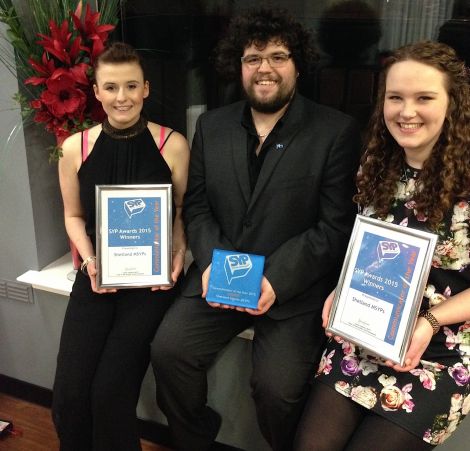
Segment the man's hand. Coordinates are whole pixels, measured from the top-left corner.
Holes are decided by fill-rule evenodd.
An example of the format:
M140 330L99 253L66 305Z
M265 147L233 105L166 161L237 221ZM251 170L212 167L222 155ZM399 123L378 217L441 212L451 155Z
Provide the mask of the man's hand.
M209 281L209 278L212 264L209 264L209 265L203 273L202 276L202 297L205 298L207 294ZM208 302L208 305L215 308L229 308L229 306L225 306L219 303L212 302Z
M225 309L231 309L257 316L266 313L275 301L276 297L275 293L269 281L263 276L261 284L261 291L257 309L247 308L212 302L207 302L211 307ZM205 298L207 294L211 264L210 264L202 274L202 297Z
M202 297L205 298L207 294L209 279L211 268L211 264L209 264L209 265L203 273L202 276ZM235 306L227 305L214 302L207 302L210 306L214 308L231 309L235 309Z
M267 312L274 303L276 299L276 295L271 284L265 276L263 276L261 284L261 291L257 309L245 308L237 307L236 310L243 311L249 314L257 316L261 315Z

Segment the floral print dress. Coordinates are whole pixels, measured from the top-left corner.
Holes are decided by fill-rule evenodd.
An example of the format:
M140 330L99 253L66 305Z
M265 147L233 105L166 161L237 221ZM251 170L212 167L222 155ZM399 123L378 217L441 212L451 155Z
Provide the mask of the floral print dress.
M444 326L433 337L429 346L423 355L419 366L409 372L399 373L381 364L381 360L370 355L363 349L349 342L338 343L333 340L329 341L322 357L317 373L317 380L333 387L340 393L411 432L432 445L438 445L448 438L470 410L470 321ZM470 202L462 200L455 205L438 230L438 243L434 254L432 267L421 306L427 308L470 287ZM419 229L426 229L426 218L418 215L414 209L413 194L418 171L407 166L397 186L397 192L392 210L385 221ZM365 216L374 216L373 210L369 208L362 211Z

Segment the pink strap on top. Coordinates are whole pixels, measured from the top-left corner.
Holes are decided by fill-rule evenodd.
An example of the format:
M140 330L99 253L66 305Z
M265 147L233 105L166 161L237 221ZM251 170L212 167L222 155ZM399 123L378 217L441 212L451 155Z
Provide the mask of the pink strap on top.
M165 139L165 132L166 128L162 126L161 125L160 134L159 143L158 147L161 155L163 153L163 149L166 143L172 134L173 134L174 130L170 129L170 131L166 137Z
M158 148L159 148L160 153L162 153L164 144L165 144L165 127L161 126L160 129L160 136Z
M89 130L87 129L82 132L82 162L84 162L88 156L88 134Z

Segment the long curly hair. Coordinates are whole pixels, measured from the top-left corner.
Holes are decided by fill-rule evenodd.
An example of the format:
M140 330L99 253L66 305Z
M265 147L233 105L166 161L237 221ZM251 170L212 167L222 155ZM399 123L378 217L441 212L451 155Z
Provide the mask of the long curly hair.
M262 49L271 39L286 46L292 55L298 73L308 73L312 68L318 57L311 33L289 15L286 9L265 9L261 8L248 11L233 18L230 23L224 37L220 40L215 50L215 67L219 74L224 78L232 81L240 78L241 70L241 59L245 48L253 44Z
M428 158L424 163L416 182L417 186L415 199L417 211L428 218L428 225L435 230L456 201L468 197L470 192L470 89L468 73L464 64L457 56L453 49L442 43L427 41L403 46L394 52L385 62L380 78L376 105L370 120L366 149L361 160L361 169L357 179L358 193L353 198L361 207L372 206L380 218L386 217L392 205L398 182L403 172L405 161L404 151L397 143L387 129L384 119L384 105L387 73L395 63L410 60L422 63L434 68L445 74L446 85L449 102L441 133Z

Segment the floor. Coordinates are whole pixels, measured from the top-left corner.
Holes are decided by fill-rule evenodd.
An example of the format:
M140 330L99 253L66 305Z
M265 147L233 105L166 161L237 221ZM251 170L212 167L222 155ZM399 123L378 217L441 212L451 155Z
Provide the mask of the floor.
M8 420L12 421L19 434L14 436L10 435L4 438L0 438L0 451L58 451L59 445L51 418L50 409L31 403L0 393L0 420ZM150 442L142 440L142 451L171 451L170 449Z

